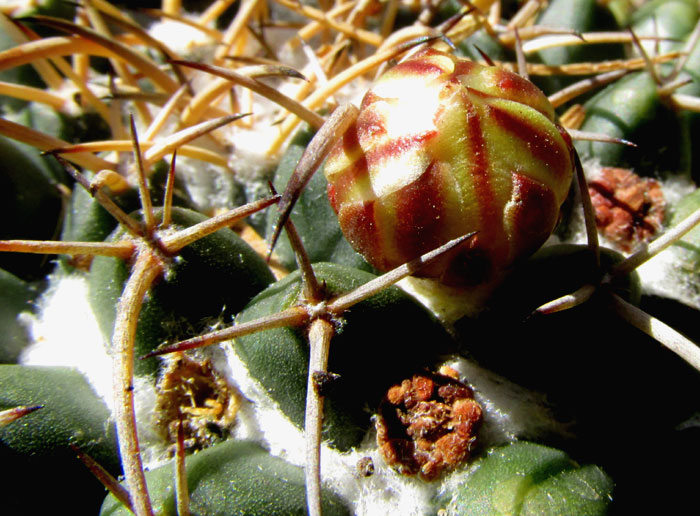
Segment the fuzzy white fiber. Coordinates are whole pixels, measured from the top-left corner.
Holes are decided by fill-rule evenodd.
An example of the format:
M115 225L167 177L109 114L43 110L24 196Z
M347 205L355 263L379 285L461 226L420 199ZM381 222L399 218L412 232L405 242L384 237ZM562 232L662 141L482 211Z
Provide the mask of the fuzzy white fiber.
M91 308L88 298L88 287L86 275L79 273L67 273L59 271L50 276L50 286L37 302L37 316L26 313L21 315L32 336L33 344L25 349L19 360L20 364L34 366L61 366L74 368L81 372L96 393L103 401L112 414L114 410L112 378L112 361L105 341ZM156 398L155 386L150 379L135 377L134 382L135 404L141 441L144 445L144 463L154 461L163 454L164 446L151 424Z
M58 272L51 277L51 286L38 301L38 316L24 316L35 342L22 356L21 364L32 365L76 367L85 377L112 410L112 365L105 343L89 304L86 276L82 274ZM434 499L452 476L438 482L428 483L396 473L385 464L377 449L375 431L371 430L357 449L347 453L341 453L325 445L322 449L322 474L324 485L342 497L357 516L379 516L399 513L403 516L421 516L435 514ZM483 443L490 446L537 434L542 431L566 433L566 427L552 418L542 396L525 390L461 358L454 358L447 364L459 372L470 383L486 413L482 429ZM236 355L231 344L226 344L202 352L213 361L214 367L228 379L229 383L239 389L244 398L238 415L233 438L257 441L274 455L303 468L305 447L303 431L290 422L256 380L250 376L244 364ZM155 405L155 386L145 378L135 378L137 417L145 464L152 468L166 460L168 449L152 429L152 416ZM358 474L358 460L370 456L376 472L368 478Z
M111 360L103 337L88 301L88 287L85 275L58 272L50 277L50 286L38 301L37 315L23 314L23 319L27 325L34 343L25 350L20 358L20 364L36 366L62 366L76 368L86 377L94 389L111 410L113 406L112 401L112 369Z
M50 277L50 286L37 302L39 315L22 315L35 343L22 354L21 364L74 367L82 372L108 407L112 408L112 363L105 342L89 304L86 274L66 273L59 270ZM357 516L382 516L388 514L419 516L436 514L435 498L446 489L454 475L464 474L467 466L437 482L429 483L402 476L387 467L377 450L375 432L371 429L361 446L349 453L341 453L324 445L322 449L322 474L324 485L344 498ZM462 358L454 358L448 362L473 388L485 414L480 439L482 446L491 446L544 434L567 435L567 425L553 418L542 395L524 389ZM305 446L303 432L287 419L276 404L250 374L229 343L205 352L219 370L244 396L234 432L234 438L257 441L274 455L303 468ZM154 468L167 455L166 448L152 429L151 423L155 402L155 385L144 379L135 379L137 415L146 464ZM672 261L672 252L667 250L639 269L645 289L676 297L697 307L698 299L687 294L691 290L682 286ZM358 460L369 456L375 465L375 473L369 477L360 476L357 468ZM671 197L683 195L683 185L663 185Z
M400 475L387 466L377 450L375 430L370 430L361 445L351 452L341 453L323 444L321 470L324 485L340 495L351 507L355 516L383 516L389 514L400 514L404 516L426 516L435 514L434 499L455 474L463 473L466 467L446 476L443 480L431 483ZM529 391L462 358L456 357L446 363L469 382L486 413L481 432L484 437L484 446L503 444L519 438L533 437L543 432L567 435L567 427L553 418L542 395ZM303 468L305 446L303 432L288 420L258 382L249 376L247 369L231 346L225 345L226 364L216 364L219 370L228 369L232 376L228 379L240 390L247 401L241 406L235 437L257 441L273 454ZM370 456L376 470L372 476L364 477L358 474L358 460Z
M321 467L324 485L337 493L349 503L357 516L369 516L391 514L400 514L408 516L419 516L430 513L430 499L433 491L430 485L402 477L386 467L378 455L374 438L371 432L360 448L348 453L341 453L325 445L322 446ZM256 440L273 454L303 468L305 444L303 432L284 416L275 402L269 398L257 381L249 376L245 366L236 355L232 348L226 346L227 359L232 375L231 381L236 384L248 402L242 405L236 431L235 438ZM359 476L357 472L357 461L366 456L371 457L375 466L375 474L367 478Z
M76 368L86 377L96 392L112 411L112 364L103 338L89 304L86 277L82 274L57 273L51 279L51 286L38 301L38 316L24 314L23 318L31 332L34 342L21 357L21 364L40 366L63 366ZM419 516L430 513L430 500L435 488L424 483L402 477L386 467L377 453L371 434L361 448L350 453L342 454L324 445L322 452L322 468L325 485L340 495L352 505L357 516L367 516L398 513L408 516ZM303 432L287 419L255 380L249 376L246 368L228 345L223 344L223 351L215 349L207 353L218 370L226 375L229 382L240 390L245 398L239 412L233 438L256 441L268 449L271 453L299 466L303 466L305 446ZM151 419L155 404L155 387L144 378L135 378L135 388L139 433L146 465L152 468L163 462L167 456L167 449L152 430ZM360 477L357 473L357 461L364 456L371 456L377 470L371 478Z
M162 43L183 59L196 60L206 59L212 55L216 46L216 42L205 32L189 25L174 20L164 19L161 21L157 21L151 24L149 28L149 34ZM184 15L189 18L195 19L193 16Z
M693 285L690 276L679 270L679 258L678 253L683 253L679 248L671 246L640 266L636 271L639 275L642 288L645 293L658 295L674 299L700 310L700 294L698 290L698 285ZM684 196L694 191L695 185L687 178L674 177L664 180L658 179L668 207L672 207ZM573 223L578 229L573 232L572 243L585 243L586 239L582 215ZM600 173L601 167L599 163L588 161L583 164L587 179L593 179ZM607 242L604 237L600 237L601 245L610 247L614 249L614 245ZM667 221L662 231L669 230ZM666 213L668 218L671 213Z

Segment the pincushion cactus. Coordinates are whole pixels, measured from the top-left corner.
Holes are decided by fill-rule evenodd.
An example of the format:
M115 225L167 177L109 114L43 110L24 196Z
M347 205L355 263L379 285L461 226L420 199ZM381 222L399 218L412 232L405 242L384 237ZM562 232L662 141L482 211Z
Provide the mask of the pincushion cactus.
M0 374L0 436L4 463L17 470L26 457L64 494L58 501L75 512L98 513L102 489L81 462L111 490L100 512L148 514L499 514L597 514L645 506L631 486L686 501L680 455L697 446L694 402L679 395L699 387L697 346L637 307L674 306L669 316L698 310L695 236L690 230L698 217L692 192L678 205L682 193L695 191L692 156L698 9L694 2L575 2L581 8L553 27L564 3L475 1L462 8L451 3L419 10L409 3L326 5L245 1L232 16L225 0L205 7L164 1L162 10L124 11L100 0L91 0L60 16L46 3L38 16L10 3L2 22L8 41L0 55L0 71L7 71L0 128L8 154L3 175L17 185L3 235L0 250L79 256L12 270L2 311L7 335ZM411 207L438 206L433 189L418 187L410 198L396 196L407 213L389 220L382 245L400 247L421 240L412 252L384 261L367 252L344 210L347 192L366 192L346 170L365 171L352 140L354 126L372 148L376 120L347 106L369 90L384 98L406 94L394 81L403 70L432 59L461 70L458 78L476 97L491 97L484 121L506 104L532 122L527 133L511 124L512 139L486 130L482 147L494 147L517 179L525 168L544 178L538 196L514 196L507 180L500 210L476 196L464 205L494 223L509 225L508 207L522 201L528 216L501 237L513 251L489 262L509 272L483 292L457 296L424 289L418 299L391 284L409 275L446 276L434 269L456 247L477 247L492 236L487 225L461 225L444 216L447 229L438 239ZM656 240L621 254L599 248L584 176L579 172L572 195L567 188L578 160L568 137L574 137L586 174L594 175L600 163L657 176L672 221ZM372 426L383 399L414 378L438 378L438 369L468 386L472 433L465 433L461 400L424 398L407 388L402 398L413 445ZM392 470L378 450L428 449L430 428L460 426L465 443L437 447L420 480ZM656 469L674 474L642 476L639 449L648 438L637 422L651 418L671 452L652 457ZM460 131L437 150L417 146L408 161L471 162L473 152L442 152L466 141ZM659 112L678 137L678 154L639 137ZM593 76L546 97L532 85L536 73ZM430 95L411 90L407 116L388 120L410 134ZM666 276L683 280L660 288L642 263L660 253ZM20 473L4 497L26 512L31 500ZM604 41L621 54L596 56L593 41ZM519 86L515 105L495 78ZM68 210L60 232L55 206L62 198ZM613 21L634 31L597 34ZM380 65L389 71L371 88L369 74ZM581 64L569 44L590 47ZM646 330L676 354L645 337L626 322ZM582 96L605 82L608 88L584 103ZM674 317L674 323L697 340L697 330ZM73 120L92 124L88 130L66 131ZM635 162L629 141L642 147L644 159ZM560 216L562 222L541 251L528 258L547 238ZM368 175L383 173L387 164L370 163ZM310 177L330 150L325 173ZM470 281L452 275L447 291ZM472 308L444 309L466 297ZM276 243L271 255L255 232ZM487 77L485 89L468 81L478 75ZM391 174L390 189L410 180ZM645 368L658 374L651 393ZM546 50L561 45L559 63ZM32 220L37 202L49 210ZM290 25L307 44L284 33ZM610 101L621 96L632 99L625 106ZM48 242L47 228L62 239ZM283 196L269 193L269 179ZM665 23L680 13L683 23Z

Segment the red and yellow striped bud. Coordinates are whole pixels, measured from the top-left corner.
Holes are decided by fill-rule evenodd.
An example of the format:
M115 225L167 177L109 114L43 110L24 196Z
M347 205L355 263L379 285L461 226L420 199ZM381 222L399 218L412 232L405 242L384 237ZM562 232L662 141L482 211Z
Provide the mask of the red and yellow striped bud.
M500 68L484 66L428 48L401 62L380 78L363 98L359 117L331 152L325 166L330 202L338 215L343 232L354 248L379 270L389 270L472 230L479 233L442 261L421 271L421 275L436 278L446 285L463 286L483 284L539 248L553 231L574 173L573 147L569 134L555 122L554 110L545 95L528 80Z

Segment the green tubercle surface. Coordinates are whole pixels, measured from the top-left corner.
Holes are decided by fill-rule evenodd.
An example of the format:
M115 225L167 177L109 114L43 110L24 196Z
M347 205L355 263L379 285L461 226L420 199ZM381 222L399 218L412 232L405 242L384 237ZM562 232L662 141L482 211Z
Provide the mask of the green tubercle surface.
M343 450L359 444L370 424L370 414L366 408L376 406L388 387L435 361L435 357L448 346L449 336L431 315L398 288L392 287L352 307L337 325L338 335L331 341L329 371L341 375L332 385L326 398L325 417L326 428L324 438L330 440L332 445ZM277 328L236 339L234 347L253 377L258 380L287 416L299 427L303 427L309 350L304 330ZM236 320L240 323L276 313L298 303L301 289L299 275L295 273L258 294ZM335 264L323 263L313 266L317 276L329 295L348 292L375 277L369 273Z
M476 462L453 493L448 505L448 514L464 516L550 516L568 514L580 516L601 516L605 514L612 497L613 482L598 466L579 466L562 451L537 444L526 442L517 442L510 445L494 449L485 457Z
M135 345L136 357L142 356L167 341L171 343L209 330L211 325L221 318L226 322L256 294L274 281L274 277L261 257L230 229L225 228L183 248L173 259L165 277L153 286L141 310ZM115 258L97 257L93 261L89 276L90 301L103 333L109 342L113 331L116 307L129 273L128 264ZM181 208L173 208L173 220L175 229L191 226L206 219L204 215ZM157 369L158 360L136 361L136 374L152 373ZM108 239L117 242L125 237L125 231L119 227Z
M303 470L269 454L257 445L249 442L237 442L230 440L190 456L186 460L191 514L201 516L230 516L234 515L257 516L302 516L306 514L306 507ZM146 473L150 493L156 514L160 516L176 516L173 469L173 465L169 463ZM324 490L322 497L322 508L324 516L345 516L351 514L337 496ZM112 496L108 496L102 507L101 516L129 515L132 514Z

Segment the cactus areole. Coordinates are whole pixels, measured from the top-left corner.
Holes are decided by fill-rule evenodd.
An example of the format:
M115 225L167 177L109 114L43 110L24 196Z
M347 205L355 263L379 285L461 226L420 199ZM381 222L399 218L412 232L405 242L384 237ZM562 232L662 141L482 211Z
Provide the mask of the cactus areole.
M574 152L570 136L555 120L554 109L544 94L527 79L505 70L468 61L431 49L424 49L387 71L364 96L359 116L330 153L325 166L330 201L339 218L343 232L354 248L379 270L389 270L472 230L479 233L443 260L421 270L419 274L452 286L475 286L497 280L501 272L539 248L555 228L561 206L569 190L575 167Z

